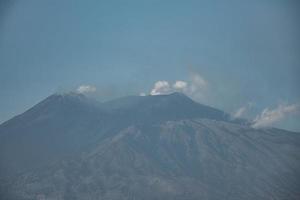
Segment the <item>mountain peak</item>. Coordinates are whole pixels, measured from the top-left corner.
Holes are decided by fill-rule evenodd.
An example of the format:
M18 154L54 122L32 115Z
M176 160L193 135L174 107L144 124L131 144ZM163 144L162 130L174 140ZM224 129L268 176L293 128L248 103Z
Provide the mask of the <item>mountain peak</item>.
M49 99L49 97L52 98L66 98L71 99L71 98L75 99L73 98L78 99L85 99L87 98L84 94L72 91L70 92L66 92L58 93L58 92L53 94L48 97Z
M183 93L179 92L173 92L173 93L162 95L155 95L158 96L162 96L169 99L174 100L187 101L191 103L191 102L195 102L192 99Z
M191 103L195 103L191 98L180 92L174 92L169 94L152 95L146 96L142 99L150 99L154 101L162 101L171 103L172 102L182 102Z
M84 102L90 102L94 100L92 99L91 99L84 95L84 94L72 91L71 92L55 93L49 96L44 100L40 103L45 102L63 102L67 103L68 102Z
M188 98L184 93L180 92L174 92L167 95L172 96L183 97L187 97Z
M182 97L186 98L190 98L183 93L181 92L173 92L171 93L165 94L153 95L149 95L147 96L158 97L177 97L182 98Z
M128 116L125 120L131 120L137 122L143 123L147 123L155 121L157 122L173 120L189 119L204 118L216 120L221 121L231 121L228 114L222 111L196 102L182 93L175 92L170 94L157 95L141 96L130 96L124 97L103 103L102 108L109 112L118 114L123 113L119 116Z

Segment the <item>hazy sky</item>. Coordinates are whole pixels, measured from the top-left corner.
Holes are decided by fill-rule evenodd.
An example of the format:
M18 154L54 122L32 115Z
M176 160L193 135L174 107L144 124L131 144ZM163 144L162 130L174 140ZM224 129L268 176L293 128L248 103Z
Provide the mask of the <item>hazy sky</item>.
M275 116L276 123L270 122L273 126L300 131L300 121L299 112L300 94L299 90L300 82L300 32L299 21L300 5L297 0L264 0L208 1L144 0L129 1L99 0L90 1L60 0L0 0L0 84L1 88L0 107L0 123L22 112L54 92L74 90L81 85L90 85L96 88L95 96L104 99L131 94L149 93L157 81L166 81L171 85L177 80L182 80L192 86L196 74L206 87L196 90L197 101L219 108L239 116L261 119Z

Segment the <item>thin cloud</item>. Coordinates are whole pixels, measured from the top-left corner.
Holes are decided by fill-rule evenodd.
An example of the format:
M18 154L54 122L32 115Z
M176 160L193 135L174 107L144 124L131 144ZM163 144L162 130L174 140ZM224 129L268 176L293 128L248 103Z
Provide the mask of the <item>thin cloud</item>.
M241 107L233 113L232 117L235 118L239 118L244 117L251 108L253 104L254 103L248 103L248 104Z
M287 117L293 114L299 114L300 108L300 104L282 105L281 103L278 107L272 110L273 109L266 108L263 110L261 114L257 115L255 119L254 118L252 127L257 128L266 127L271 125L286 118Z
M191 75L190 82L189 86L185 93L192 98L199 101L203 101L204 100L206 95L207 95L208 83L199 73L194 73Z
M200 75L201 74L195 73L191 75L191 84L190 88L191 92L197 92L197 91L206 89L208 85L208 82Z
M239 118L243 116L247 109L247 108L248 107L244 106L240 108L233 114L234 119L235 118Z
M97 90L95 86L87 85L82 85L78 87L76 91L79 93L84 94L97 92L95 91Z

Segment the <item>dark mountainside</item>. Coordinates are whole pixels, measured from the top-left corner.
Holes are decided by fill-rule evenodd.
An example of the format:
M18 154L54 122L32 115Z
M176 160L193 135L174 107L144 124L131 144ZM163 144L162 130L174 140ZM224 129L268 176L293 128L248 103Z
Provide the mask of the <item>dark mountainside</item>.
M0 199L14 200L51 199L78 200L82 199L93 200L97 199L106 200L133 199L158 200L241 199L300 199L300 134L278 129L253 129L246 120L238 119L234 120L225 112L197 103L180 93L145 97L133 96L126 97L103 103L96 102L76 93L54 94L24 113L0 125Z

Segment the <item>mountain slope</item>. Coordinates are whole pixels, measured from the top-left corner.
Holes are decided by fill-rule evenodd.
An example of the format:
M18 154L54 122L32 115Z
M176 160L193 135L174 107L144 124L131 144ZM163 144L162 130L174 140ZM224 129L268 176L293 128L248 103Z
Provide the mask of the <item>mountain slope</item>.
M0 194L2 198L10 200L41 199L101 199L106 200L125 199L187 199L191 200L202 199L299 199L300 195L300 134L278 129L254 129L246 124L231 120L229 115L219 110L196 103L183 95L174 93L170 95L139 97L127 97L100 104L91 102L84 97L78 96L51 96L43 102L19 117L0 125L1 149L1 169L9 168L9 157L22 168L29 160L33 162L25 169L11 169L14 173L1 181ZM23 145L38 151L38 158L46 158L44 162L32 157L31 152L18 150L14 151L9 145L16 143L14 147L18 146L19 136L23 141ZM39 141L44 141L43 146L36 146ZM68 98L63 104L61 98ZM50 131L51 127L55 127L55 131ZM50 154L53 158L48 160ZM54 135L58 140L53 140ZM26 136L27 140L22 139Z
M130 126L112 137L101 141L93 147L85 150L79 155L60 161L40 170L23 174L11 187L11 191L16 191L16 198L33 199L38 195L51 199L106 199L229 199L267 199L271 197L275 199L299 199L299 185L300 165L299 160L300 136L296 133L281 131L274 134L272 130L259 131L245 127L224 122L219 122L208 120L181 120L161 123L150 126Z
M0 171L1 174L7 174L14 173L29 169L33 167L37 167L62 157L63 156L78 149L82 145L87 143L92 139L90 135L97 129L97 126L101 126L102 119L105 117L105 113L101 113L87 98L81 95L71 93L67 95L52 95L24 113L4 123L0 127L0 156L1 160Z

